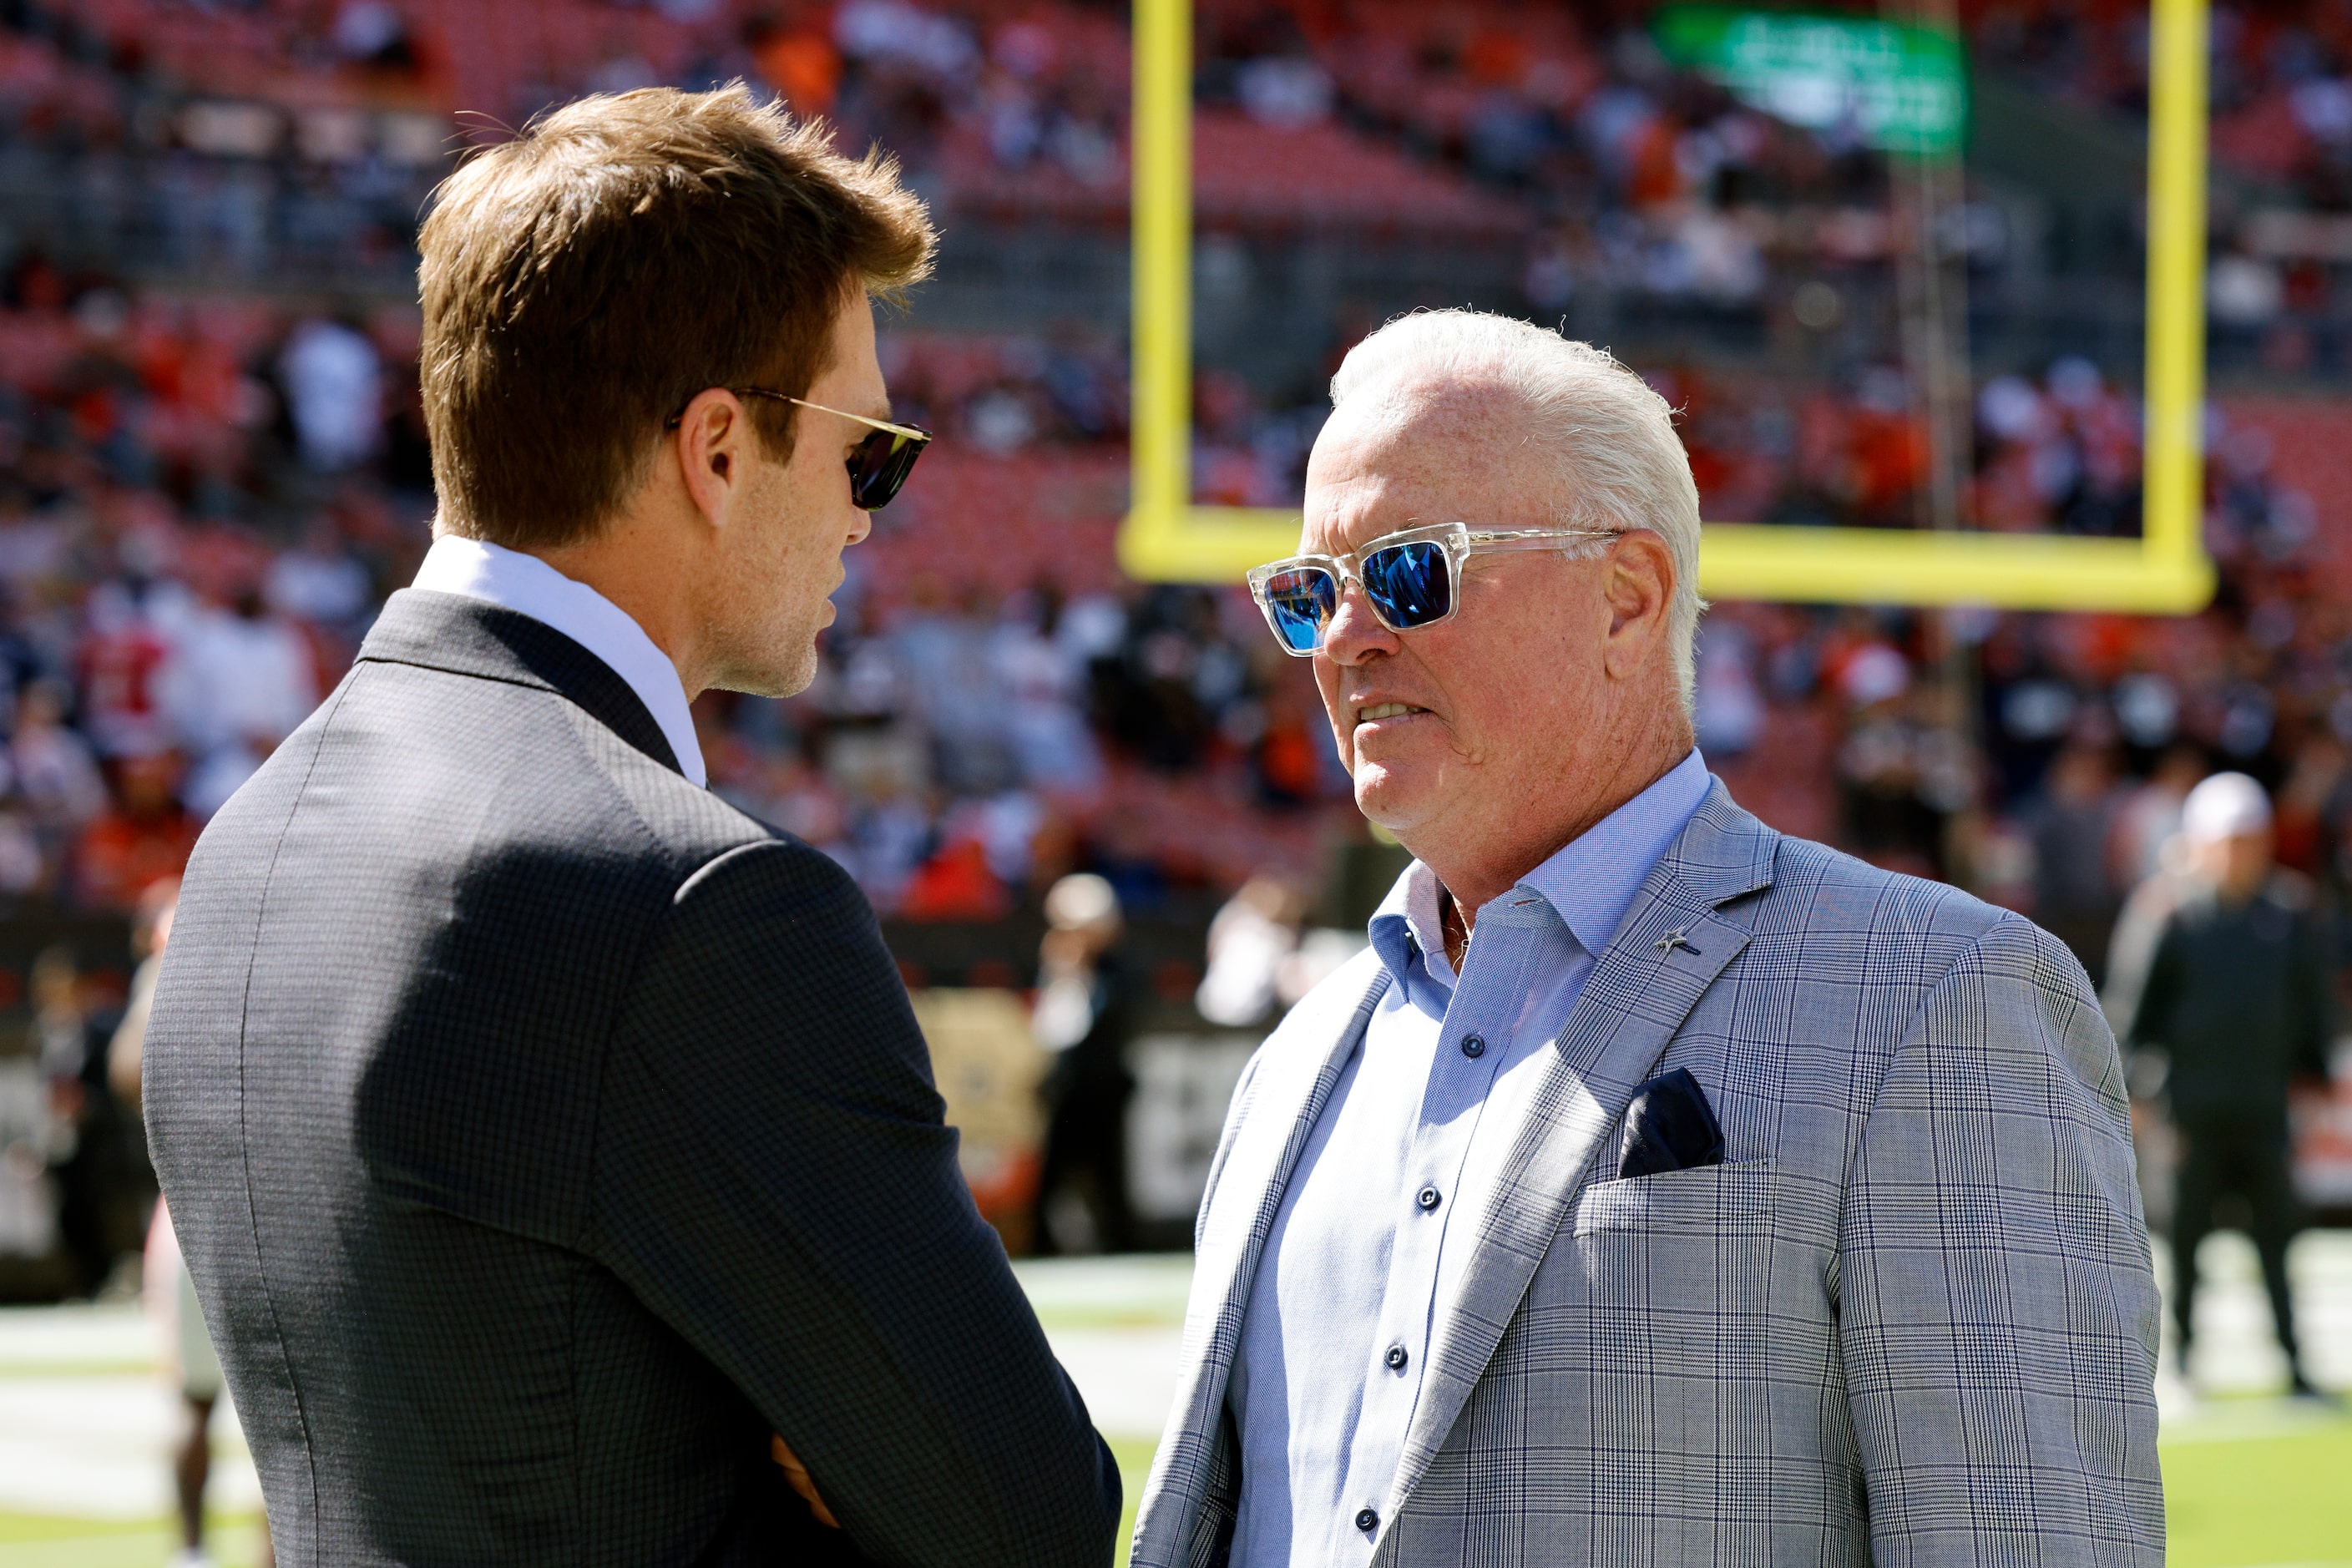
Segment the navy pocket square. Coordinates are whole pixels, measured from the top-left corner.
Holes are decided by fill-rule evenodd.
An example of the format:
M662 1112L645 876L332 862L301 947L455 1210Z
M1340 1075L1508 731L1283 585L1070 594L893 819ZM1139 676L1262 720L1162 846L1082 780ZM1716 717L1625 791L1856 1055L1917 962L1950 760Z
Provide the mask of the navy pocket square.
M1687 1069L1678 1068L1638 1084L1625 1117L1618 1175L1623 1179L1723 1163L1724 1142L1719 1124L1699 1083Z

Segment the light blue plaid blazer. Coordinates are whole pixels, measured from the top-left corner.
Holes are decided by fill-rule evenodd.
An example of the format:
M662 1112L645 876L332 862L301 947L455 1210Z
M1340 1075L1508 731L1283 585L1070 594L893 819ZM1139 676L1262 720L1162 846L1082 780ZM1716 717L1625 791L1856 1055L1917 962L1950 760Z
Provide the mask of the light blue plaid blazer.
M2153 1394L2158 1310L2116 1050L2082 969L2060 943L2025 921L1941 885L1890 874L1769 828L1736 805L1719 781L1649 878L1587 981L1523 1121L1479 1135L1510 1139L1509 1201L1495 1205L1455 1300L1440 1304L1427 1376L1372 1554L1373 1568L1600 1564L2159 1564L2165 1539ZM1177 1401L1141 1502L1132 1559L1139 1568L1214 1568L1228 1553L1238 1480L1226 1389L1254 1273L1298 1153L1386 984L1378 957L1365 952L1304 1000L1255 1055L1234 1098L1201 1216ZM1633 1086L1676 1066L1692 1070L1714 1104L1727 1141L1724 1165L1615 1180L1616 1137Z

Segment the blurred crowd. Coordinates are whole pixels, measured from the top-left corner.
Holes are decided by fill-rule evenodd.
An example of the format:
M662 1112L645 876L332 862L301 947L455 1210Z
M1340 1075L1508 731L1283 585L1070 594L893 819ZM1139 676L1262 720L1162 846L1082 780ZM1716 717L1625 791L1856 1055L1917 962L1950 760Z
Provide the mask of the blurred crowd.
M1307 809L1344 795L1326 738L1312 731L1299 679L1257 633L1255 608L1234 595L1166 586L1126 596L1095 593L1066 600L1050 582L998 599L984 591L952 597L934 576L919 579L899 614L885 618L868 613L854 575L840 628L825 640L817 684L789 702L740 699L707 733L715 788L753 814L789 828L842 860L882 910L916 919L988 920L1008 912L1030 892L1082 866L1108 877L1130 910L1154 910L1171 889L1215 885L1232 875L1234 846L1186 845L1184 827L1150 820L1150 780L1203 794L1237 830L1253 816L1312 821Z
M414 569L431 503L407 305L287 305L126 280L185 265L236 275L237 247L307 245L359 270L400 258L458 104L511 121L575 90L747 77L895 152L954 222L970 193L1089 191L1123 201L1128 29L1122 7L1059 4L544 0L454 47L462 13L436 0L200 7L173 0L0 4L0 180L78 159L49 195L120 215L113 268L42 247L37 223L0 223L0 718L8 736L0 806L0 894L124 910L345 667L376 605ZM1099 870L1137 911L1171 889L1234 887L1267 864L1305 877L1348 816L1312 686L1272 648L1239 590L1136 587L1110 567L1129 376L1120 344L1077 327L985 339L889 331L884 358L902 415L942 431L940 458L853 562L816 688L789 703L714 697L699 711L719 789L835 852L889 913L971 919L1024 904L1066 871ZM2142 861L2130 827L2197 758L2280 785L2288 858L2332 877L2339 750L2352 731L2322 501L2281 478L2269 426L2213 416L2210 531L2226 579L2217 607L2186 622L1722 607L1708 627L1700 709L1707 752L1795 826L2030 903L2056 923L2113 908ZM1664 61L1641 16L1507 6L1207 1L1198 8L1204 190L1234 122L1269 138L1327 130L1395 152L1520 214L1528 300L1550 310L1595 285L1644 289L1696 315L1763 296L1826 331L1891 253L1887 163L1849 124L1791 125ZM1856 341L1806 375L1691 354L1643 368L1676 406L1712 520L1916 526L1932 456L1917 387L1892 344ZM2125 378L2078 354L1981 377L1964 401L1961 518L1983 528L2128 536L2138 529L2139 410ZM2133 112L2144 96L2145 26L2134 15L2038 4L1963 8L1979 61L2100 112ZM1211 503L1290 505L1322 413L1313 383L1275 389L1208 367L1195 379L1195 495ZM2284 101L2324 151L2338 79L2336 5L2216 13L2218 132ZM1334 354L1360 327L1335 300L1326 333Z
M2310 495L2279 477L2272 430L2213 415L2206 533L2222 578L2214 604L2194 617L1810 609L1787 605L1718 605L1702 627L1697 716L1702 748L1769 816L1903 869L1955 879L2027 913L2070 942L2095 979L2104 973L2109 934L2130 891L2156 872L2189 788L2217 769L2249 773L2277 795L2279 858L2342 900L2352 885L2352 627L2343 607L2339 552ZM2095 458L2068 447L2038 449L2027 432L1979 471L1978 485L2014 482L2021 500L2086 507L2097 498ZM2052 441L2080 414L2053 391L2033 426ZM2111 483L2137 487L2136 444L2117 433ZM1981 400L2037 395L2024 384L1994 381ZM2072 474L2071 487L2035 484L2036 474Z
M2308 0L2291 5L2215 5L2210 11L2210 91L2217 153L2242 171L2288 180L2310 206L2337 212L2352 205L2352 7L2338 0ZM2093 109L2145 114L2148 92L2148 16L2141 7L1994 1L1976 7L1971 31L1978 58L2057 100Z
M149 884L177 873L201 824L339 679L387 584L401 579L422 546L421 513L398 445L416 440L384 367L415 346L380 343L362 323L280 314L254 303L137 299L101 280L68 278L34 255L9 273L0 322L0 894L86 909L128 911Z
M0 185L16 209L92 248L134 248L148 271L398 285L423 201L452 150L582 91L749 79L900 156L926 195L974 216L1114 217L1125 200L1129 38L1124 7L1071 0L534 0L482 26L455 0L333 0L213 5L184 0L11 0L0 8ZM1202 123L1195 181L1204 207L1283 226L1336 215L1402 232L1451 231L1525 247L1526 301L1556 311L1580 291L1620 291L1689 310L1786 309L1804 280L1865 294L1904 240L1888 211L1891 169L1847 113L1777 119L1663 55L1643 10L1607 14L1488 1L1433 7L1387 0L1202 0L1196 90ZM2227 168L2292 187L2301 206L2329 213L2352 201L2352 97L2341 53L2347 15L2337 0L2301 0L2289 6L2215 8L2215 147ZM2145 14L2036 1L1964 6L1966 38L1979 64L2057 102L2096 114L2139 113L2147 97ZM2216 309L2241 322L2310 307L2335 286L2324 256L2240 255L2217 277ZM1998 270L2035 241L1971 184L1941 237L1975 270Z
M430 498L416 406L413 311L346 319L281 310L251 300L165 297L63 272L36 254L9 275L0 310L0 896L118 912L180 868L203 822L341 676L383 596L406 582L427 541ZM944 559L867 592L874 571L856 552L816 687L788 704L713 696L699 713L721 791L837 854L887 912L975 919L1011 908L1039 878L1098 865L1144 910L1166 885L1199 885L1228 874L1216 855L1182 852L1187 828L1133 798L1180 781L1212 815L1288 816L1333 796L1334 778L1310 728L1312 688L1266 645L1244 597L1189 589L1116 587L1106 560L1088 562L1074 595L1055 574L1070 566L1049 536L1012 564L1012 588L943 577ZM1118 451L1124 440L1124 364L1094 347L911 339L887 348L904 408L986 463L1059 447ZM983 540L989 521L957 510L953 476L943 470L924 528ZM1223 853L1247 857L1263 847L1244 832Z
M202 822L340 677L383 595L404 582L424 546L430 499L415 393L413 313L334 318L232 299L163 296L62 270L33 254L7 275L0 313L0 715L8 737L0 805L0 893L83 908L129 910L147 884L175 872ZM1082 337L956 339L892 331L884 353L902 408L1011 485L986 502L944 467L852 562L816 686L791 702L710 698L700 714L722 792L839 855L885 910L942 920L1001 913L1070 869L1102 870L1138 910L1171 887L1235 885L1265 857L1304 875L1343 787L1304 670L1277 653L1241 591L1122 585L1105 559L1116 493L1097 500L1100 531L1013 529L1026 464L1087 459L1115 475L1125 439L1125 363L1113 346ZM1764 788L1815 801L1811 829L2056 909L2113 910L2144 855L2067 853L2133 818L2124 803L2181 745L2285 788L2289 861L2332 877L2352 669L2320 508L2278 475L2269 426L2212 416L2209 534L2225 579L2216 607L2189 620L1900 615L1726 605L1709 622L1701 679L1703 742L1719 763L1770 753ZM1865 375L1853 396L1681 364L1653 374L1679 408L1710 517L1893 526L1911 521L1926 449L1894 369ZM1978 388L1969 506L1987 527L2113 534L2137 531L2138 414L2134 401L2084 360L2060 360L2037 377L1995 376ZM1198 466L1207 499L1277 503L1295 495L1318 411L1264 407L1238 377L1201 377ZM950 546L987 560L967 573Z

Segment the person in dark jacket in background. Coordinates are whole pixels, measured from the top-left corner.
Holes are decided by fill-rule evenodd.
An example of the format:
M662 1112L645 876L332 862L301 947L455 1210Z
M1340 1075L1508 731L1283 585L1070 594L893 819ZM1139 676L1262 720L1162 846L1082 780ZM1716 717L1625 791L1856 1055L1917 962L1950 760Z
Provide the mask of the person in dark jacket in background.
M1044 909L1049 928L1041 945L1040 992L1032 1026L1036 1038L1054 1057L1042 1089L1048 1122L1040 1175L1038 1230L1055 1252L1121 1252L1132 1246L1133 1224L1127 1187L1126 1114L1135 1084L1125 1058L1136 1007L1132 974L1117 950L1125 927L1117 894L1108 880L1088 872L1064 877L1048 891Z
M2185 802L2182 829L2189 871L2183 892L2163 926L2128 1032L2135 1046L2162 1049L2169 1059L2166 1093L2181 1142L2172 1239L2176 1279L2172 1297L2184 1372L2193 1340L2198 1247L2212 1227L2216 1199L2233 1194L2244 1202L2295 1394L2314 1394L2298 1353L2285 1253L2300 1220L2291 1180L2287 1094L2297 1079L2325 1079L2333 1011L2327 924L2308 882L2274 864L2271 804L2257 782L2231 772L2200 782Z

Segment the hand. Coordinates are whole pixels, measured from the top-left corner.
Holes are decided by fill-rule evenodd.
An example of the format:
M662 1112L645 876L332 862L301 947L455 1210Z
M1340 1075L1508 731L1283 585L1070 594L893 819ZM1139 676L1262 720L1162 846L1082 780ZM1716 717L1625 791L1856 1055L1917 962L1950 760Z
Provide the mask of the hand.
M779 1434L772 1436L772 1457L784 1472L789 1487L807 1502L816 1521L830 1528L840 1529L840 1523L820 1496L806 1468Z

